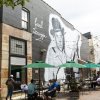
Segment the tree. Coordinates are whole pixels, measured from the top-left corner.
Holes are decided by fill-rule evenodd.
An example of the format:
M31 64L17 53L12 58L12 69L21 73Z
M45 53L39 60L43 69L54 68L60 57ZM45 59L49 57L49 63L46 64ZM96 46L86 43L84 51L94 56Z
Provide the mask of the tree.
M19 5L24 6L26 2L29 2L29 0L0 0L0 7L2 7L4 5L8 7L9 6L13 8L14 10L14 7Z

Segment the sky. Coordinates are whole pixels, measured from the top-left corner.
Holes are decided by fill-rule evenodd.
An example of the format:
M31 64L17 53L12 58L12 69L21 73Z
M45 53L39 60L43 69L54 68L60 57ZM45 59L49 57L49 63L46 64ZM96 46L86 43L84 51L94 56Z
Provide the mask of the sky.
M88 32L92 32L90 33L94 36L96 36L100 37L100 0L42 0L45 1L47 3L58 12L60 13L62 17L73 25L76 29L82 33L82 34Z

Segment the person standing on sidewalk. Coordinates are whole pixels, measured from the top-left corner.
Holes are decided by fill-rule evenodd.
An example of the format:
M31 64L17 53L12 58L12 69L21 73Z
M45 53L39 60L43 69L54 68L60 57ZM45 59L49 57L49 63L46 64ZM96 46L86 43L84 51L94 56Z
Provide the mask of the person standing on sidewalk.
M16 83L14 79L13 80L13 75L9 75L11 76L7 79L6 83L8 91L7 93L6 100L8 99L9 96L10 98L10 100L12 100L12 96L14 88L14 84Z

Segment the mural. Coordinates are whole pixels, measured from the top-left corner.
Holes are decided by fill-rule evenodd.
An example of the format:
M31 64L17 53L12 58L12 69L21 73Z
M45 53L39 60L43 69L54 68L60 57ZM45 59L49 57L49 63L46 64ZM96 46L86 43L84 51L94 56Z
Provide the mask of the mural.
M53 65L55 66L53 67L58 66L62 64L67 62L65 61L76 60L80 57L80 53L79 55L81 42L80 40L81 40L79 32L75 31L77 30L72 30L66 26L65 25L62 21L57 15L51 14L50 13L49 20L49 34L51 41L48 47L46 58L46 61L45 62L49 64ZM51 79L56 78L57 75L57 79L65 79L65 75L64 68L49 68L51 69L46 68L45 71L44 78L45 76L45 81L47 81Z

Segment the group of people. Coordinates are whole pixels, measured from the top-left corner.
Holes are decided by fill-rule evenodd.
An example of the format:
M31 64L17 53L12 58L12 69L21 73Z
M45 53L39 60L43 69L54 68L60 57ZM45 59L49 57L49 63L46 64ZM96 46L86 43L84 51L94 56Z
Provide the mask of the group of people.
M35 100L36 99L38 95L37 90L37 86L35 85L35 81L32 79L30 83L28 85L24 84L21 85L21 89L22 89L24 93L25 91L25 95L27 92L28 96L28 100L33 100L34 99ZM7 92L6 100L8 100L9 96L10 98L10 100L12 100L12 96L14 88L14 84L20 84L18 83L13 79L13 75L9 75L11 76L7 79L6 83L8 91Z
M35 80L31 79L31 81L27 86L25 83L21 84L21 90L26 93L24 94L27 94L28 98L28 100L38 100L39 96L38 95L37 88L38 90L36 83L35 85ZM49 82L48 87L46 93L45 91L43 96L45 100L48 100L48 98L51 98L56 96L56 91L60 91L60 84L55 80L57 79L51 79L53 80L49 80ZM12 96L14 88L14 84L18 84L17 83L13 78L13 75L9 75L11 76L7 79L6 83L8 90L6 98L6 100L8 100L9 96L10 98L10 100L12 100ZM39 99L42 100L42 98Z

